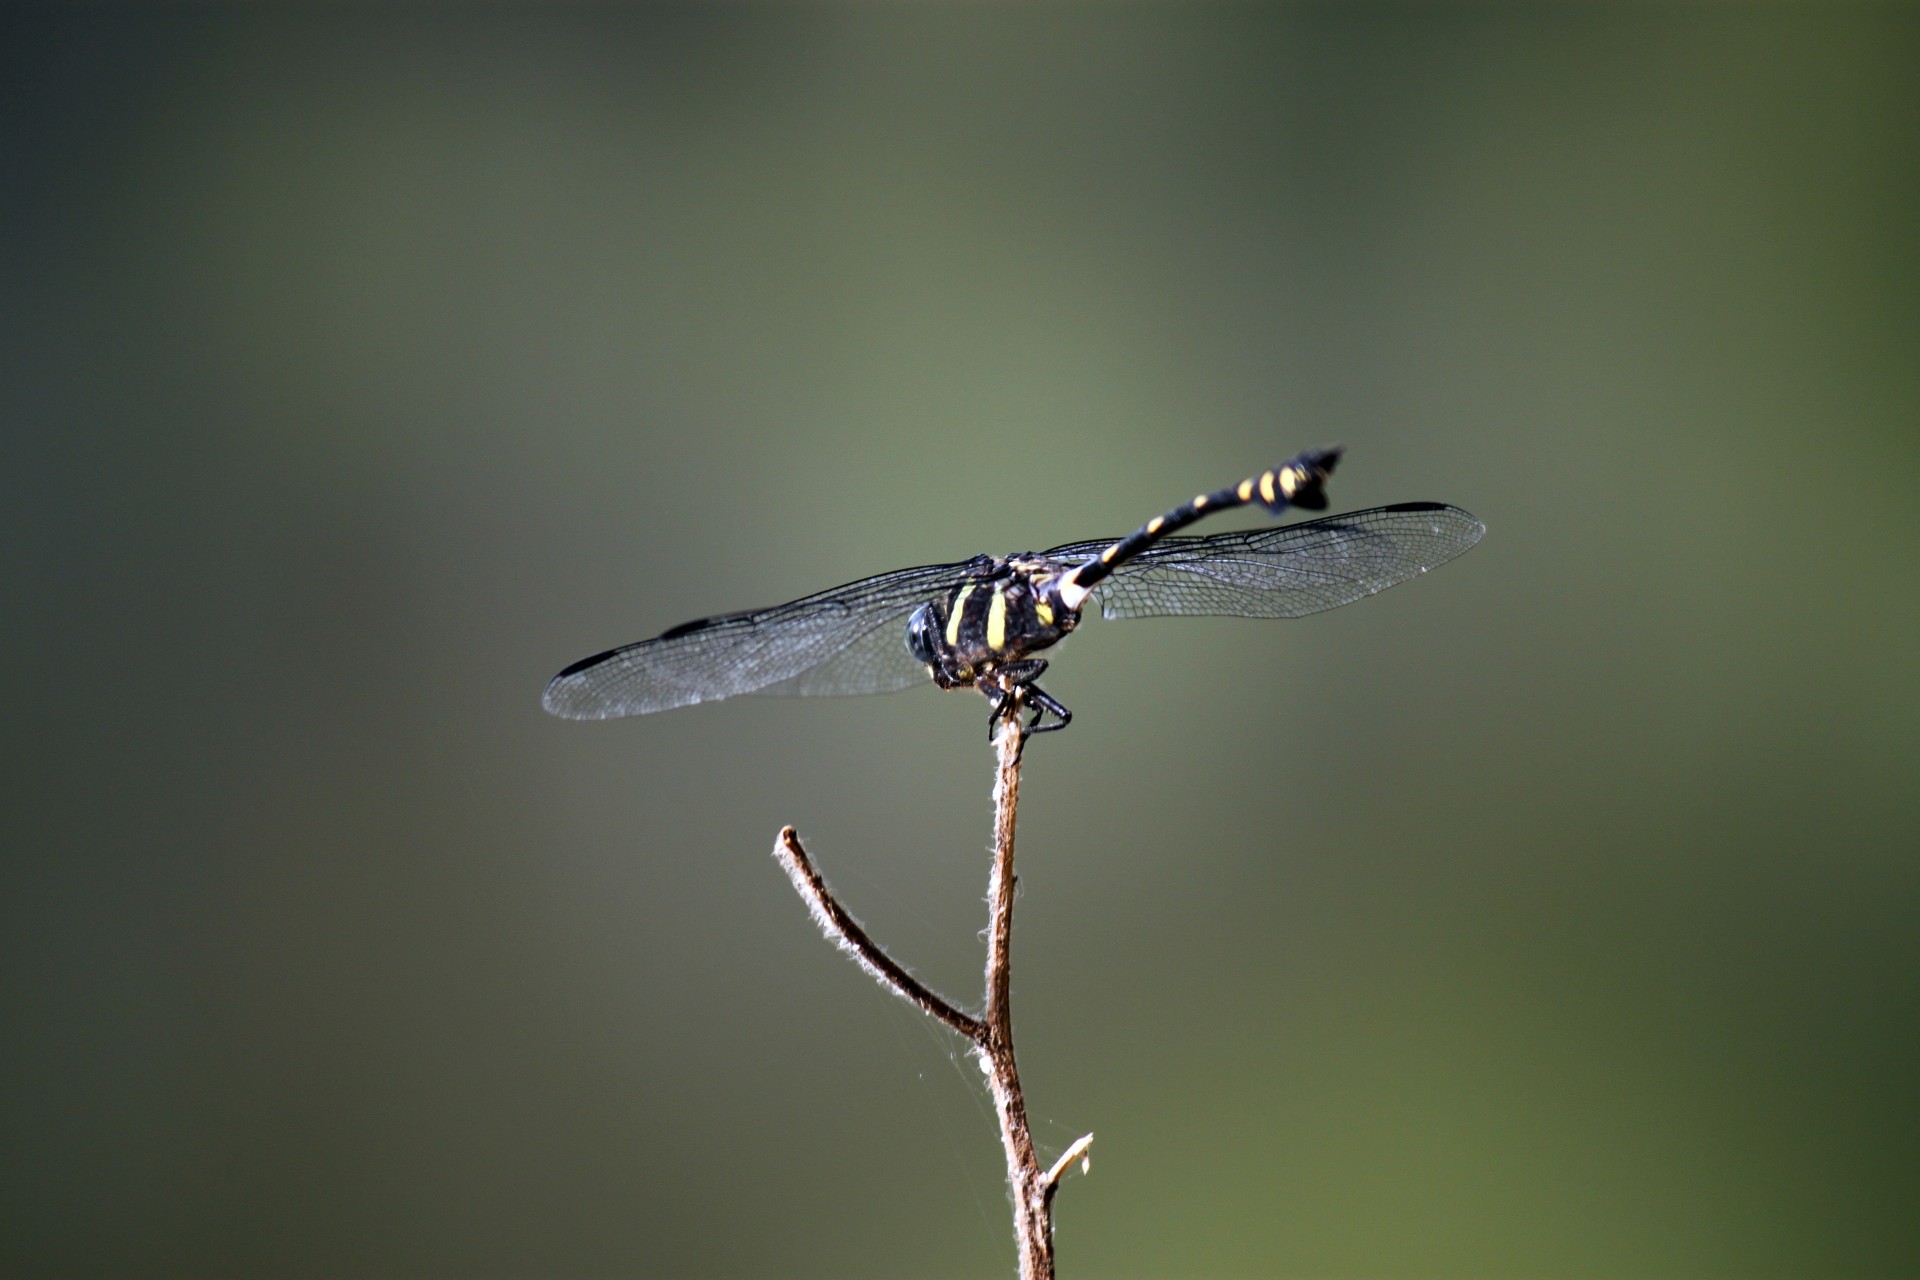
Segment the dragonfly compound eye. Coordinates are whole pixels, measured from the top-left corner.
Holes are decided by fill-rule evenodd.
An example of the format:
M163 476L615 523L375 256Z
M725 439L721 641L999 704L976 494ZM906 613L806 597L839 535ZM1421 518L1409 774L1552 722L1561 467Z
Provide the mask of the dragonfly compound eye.
M929 666L934 665L939 622L932 603L923 603L909 616L905 640L907 650L918 662Z

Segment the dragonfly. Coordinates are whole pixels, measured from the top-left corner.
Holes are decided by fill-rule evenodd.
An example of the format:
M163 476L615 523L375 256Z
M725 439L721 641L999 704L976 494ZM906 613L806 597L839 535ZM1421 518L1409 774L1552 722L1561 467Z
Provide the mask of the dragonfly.
M1177 537L1177 531L1215 513L1256 504L1270 513L1326 510L1325 486L1343 452L1335 447L1307 450L1281 465L1182 503L1121 538L1067 543L1047 550L907 568L868 577L772 607L699 618L670 628L655 637L595 654L564 668L545 687L545 710L569 719L603 719L644 714L746 694L841 695L894 691L929 682L945 690L976 688L992 702L988 728L1031 709L1021 735L1066 728L1073 713L1037 683L1050 664L1042 654L1073 632L1091 604L1107 619L1171 616L1302 617L1352 603L1440 566L1475 546L1486 530L1477 517L1437 501L1402 503L1257 530Z

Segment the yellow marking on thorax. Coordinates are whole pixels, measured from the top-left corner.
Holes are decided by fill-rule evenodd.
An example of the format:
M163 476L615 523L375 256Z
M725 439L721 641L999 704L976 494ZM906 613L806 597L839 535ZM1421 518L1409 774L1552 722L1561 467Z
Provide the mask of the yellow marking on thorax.
M1033 613L1047 626L1054 626L1054 605L1046 603L1046 584L1055 579L1051 574L1041 574L1033 583Z
M997 651L1004 647L1006 636L1006 618L1007 606L1004 583L995 583L989 604L986 628L986 642L989 648Z
M1253 479L1242 480L1237 491L1237 496L1241 502L1250 501L1254 485Z
M975 588L975 584L967 583L957 594L952 605L945 635L946 643L951 647L957 647L959 640L959 633L966 600Z
M1259 476L1259 488L1263 501L1270 505L1274 502L1276 497L1274 488L1275 476L1272 471L1268 471Z

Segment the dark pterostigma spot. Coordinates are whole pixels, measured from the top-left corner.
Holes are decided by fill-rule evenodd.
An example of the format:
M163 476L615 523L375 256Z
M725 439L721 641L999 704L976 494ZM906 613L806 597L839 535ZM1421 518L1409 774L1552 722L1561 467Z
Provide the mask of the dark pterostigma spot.
M663 640L672 639L704 629L711 626L720 619L713 617L706 617L693 620L673 626L664 632L657 638Z
M556 675L553 680L557 682L577 673L595 666L619 652L617 649L610 649L582 659L570 665Z

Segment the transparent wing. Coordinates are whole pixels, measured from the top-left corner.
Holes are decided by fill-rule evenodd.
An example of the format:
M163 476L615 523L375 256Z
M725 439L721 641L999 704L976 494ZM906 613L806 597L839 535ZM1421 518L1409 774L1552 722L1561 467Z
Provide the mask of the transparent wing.
M1484 533L1484 525L1469 513L1445 504L1409 502L1269 529L1164 539L1119 569L1093 592L1106 619L1180 615L1214 615L1269 618L1304 616L1350 603L1437 567L1470 549ZM1109 540L1069 544L1044 553L1047 558L1073 563L1091 559L1113 543Z
M905 646L907 616L925 597L917 597L915 601L892 613L828 659L789 678L754 690L758 694L785 696L822 696L890 692L921 685L933 685L927 668L912 657ZM952 579L948 579L934 594L943 594Z
M598 719L636 715L744 694L841 694L891 691L928 678L904 647L905 621L912 610L967 576L968 564L923 566L872 577L771 608L699 619L670 629L657 637L595 655L566 668L548 684L542 703L552 714L575 719Z

